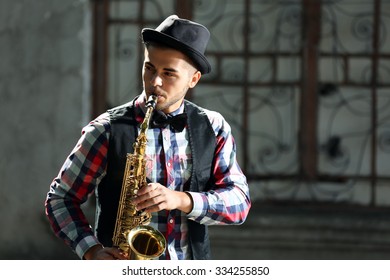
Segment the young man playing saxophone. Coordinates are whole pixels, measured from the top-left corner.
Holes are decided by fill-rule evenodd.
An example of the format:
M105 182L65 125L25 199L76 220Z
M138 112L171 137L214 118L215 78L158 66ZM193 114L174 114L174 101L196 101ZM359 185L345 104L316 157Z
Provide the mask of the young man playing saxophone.
M139 190L136 197L132 201L138 210L152 214L150 226L157 228L166 238L166 250L158 259L210 259L211 255L207 229L208 225L227 225L242 224L247 217L251 205L247 181L236 160L236 148L230 126L219 113L201 108L184 99L188 89L195 87L203 75L208 73L212 70L204 54L210 35L206 27L197 23L173 16L169 16L155 29L142 29L142 36L145 47L145 53L143 69L143 92L133 100L128 103L108 111L94 120L84 128L80 139L51 185L46 200L46 212L55 234L61 238L83 259L126 259L128 256L112 244L112 239L126 158L126 154L133 151L133 145L145 114L145 103L152 94L158 96L155 112L156 116L147 132L148 143L146 149L146 173L149 184ZM97 198L97 213L95 231L92 230L80 207L94 191ZM165 124L158 119L170 119L174 116L181 116L179 124L171 123Z

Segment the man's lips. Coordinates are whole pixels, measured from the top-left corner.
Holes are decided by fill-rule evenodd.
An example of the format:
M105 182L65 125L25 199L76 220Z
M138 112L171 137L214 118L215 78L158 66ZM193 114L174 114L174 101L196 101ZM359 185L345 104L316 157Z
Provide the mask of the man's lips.
M154 95L156 95L160 100L160 98L164 98L165 97L164 94L160 93L153 92L149 94Z

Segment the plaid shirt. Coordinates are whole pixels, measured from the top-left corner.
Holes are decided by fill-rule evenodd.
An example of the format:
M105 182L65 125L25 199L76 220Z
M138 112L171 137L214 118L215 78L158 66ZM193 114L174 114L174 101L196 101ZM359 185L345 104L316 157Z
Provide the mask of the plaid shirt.
M217 138L216 163L213 171L215 183L211 191L199 193L189 192L193 200L193 208L191 212L186 214L178 210L167 211L163 210L152 215L152 221L150 225L160 230L165 236L167 240L167 250L159 259L187 259L189 254L188 245L188 235L187 218L206 225L242 224L245 220L251 205L248 186L246 180L236 160L236 150L230 127L220 114L216 112L205 110ZM110 119L108 113L104 113L83 128L81 137L63 165L58 175L52 182L46 201L46 212L52 227L56 235L64 240L77 254L81 259L89 248L99 243L82 211L82 205L94 191L106 173L107 160L110 132ZM148 130L147 135L146 162L147 177L153 182L158 182L172 190L181 191L186 191L185 186L191 175L192 159L189 145L187 128L182 132L176 133L168 127L163 129L157 128ZM137 121L141 123L144 117L144 104L142 96L136 102ZM183 111L183 105L172 116Z

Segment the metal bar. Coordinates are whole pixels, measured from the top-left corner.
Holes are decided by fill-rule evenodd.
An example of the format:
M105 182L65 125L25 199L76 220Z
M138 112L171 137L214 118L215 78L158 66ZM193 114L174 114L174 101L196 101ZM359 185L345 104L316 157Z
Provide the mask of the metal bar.
M368 176L358 175L343 176L339 176L332 174L321 174L317 176L317 182L321 182L344 183L351 180L361 181L365 181L370 182L371 180L371 176L367 175ZM246 174L247 179L253 181L265 182L266 180L273 181L271 180L282 181L294 179L298 180L299 179L296 174L276 173L267 173L266 175L247 173ZM378 176L377 179L382 181L386 181L390 182L390 177L382 176Z
M372 99L371 106L371 125L372 127L371 150L371 206L375 206L376 202L376 196L377 174L377 123L378 119L377 112L377 89L378 77L379 43L380 14L380 0L375 0L374 4L373 23L373 34L372 45L373 49L372 54L372 73L371 80L372 88L371 95Z
M175 9L176 13L179 17L184 18L191 20L193 19L193 2L195 1L189 0L176 0L175 3Z
M318 100L317 96L318 90L318 58L319 52L318 48L321 31L321 0L302 0L303 17L302 34L303 38L302 55L302 96L300 104L300 121L299 146L301 158L301 175L304 180L311 181L315 181L317 176L317 160L318 156L317 143L317 106Z
M96 117L106 110L107 90L107 81L108 77L107 70L108 34L108 10L109 12L108 0L95 0L93 3L93 42L92 65L92 111L91 109L92 118Z
M139 0L138 11L138 23L137 21L139 33L140 35L142 30L146 25L144 16L145 10L145 4L143 0ZM139 47L138 64L139 68L135 71L138 71L138 77L142 77L142 72L144 60L144 49L143 42L139 39L138 46ZM138 83L138 88L141 89L143 88L143 80L139 78Z
M301 86L302 83L298 81L296 82L278 82L276 83L271 81L263 82L257 82L235 81L231 81L225 80L227 81L218 81L218 85L224 85L233 86L244 85L246 84L250 86L261 87L273 87L277 85L281 87L285 86L288 87L297 86L297 87ZM367 82L368 83L348 82L338 82L334 84L336 84L340 87L345 86L357 88L365 88L370 89L372 88L372 84ZM379 83L377 84L377 88L386 88L390 86L390 82L386 83ZM206 80L202 81L202 85L203 84L215 85L215 81L214 79L212 80Z
M273 56L282 57L299 57L302 55L301 52L292 53L290 52L285 52L282 51L278 52L267 52L257 53L249 52L248 55L249 55L253 58L266 58L271 59L269 58ZM343 59L358 58L366 58L368 57L367 53L342 53L334 54L336 53L319 52L318 55L322 57L337 58ZM218 57L241 57L241 53L224 51L209 51L208 54ZM383 58L390 58L390 54L386 54L384 53L380 55Z
M241 149L243 152L243 161L242 165L244 172L247 172L249 164L250 158L249 153L250 155L249 131L249 98L250 94L249 81L249 65L251 57L249 56L250 50L250 44L249 40L250 36L250 6L251 2L250 0L246 0L244 8L244 55L244 70L243 93L243 100L242 121L243 123L241 132L242 136L242 145Z

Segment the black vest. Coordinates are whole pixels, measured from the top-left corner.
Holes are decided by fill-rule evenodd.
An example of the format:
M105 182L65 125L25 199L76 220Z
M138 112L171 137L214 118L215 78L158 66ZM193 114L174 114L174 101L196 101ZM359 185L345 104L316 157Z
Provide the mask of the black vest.
M108 111L110 117L111 127L108 152L107 173L99 185L96 193L97 201L97 209L95 225L95 229L97 237L104 246L112 246L112 238L115 225L117 211L126 161L126 153L133 153L133 144L138 134L134 111L134 101L129 103L115 108ZM213 129L205 112L198 106L190 102L185 100L185 110L188 116L187 128L189 133L189 141L192 154L192 160L193 164L190 182L190 191L197 192L208 191L213 183L212 171L214 163L214 154L216 146L216 138ZM189 243L192 255L192 259L210 259L211 257L209 238L207 227L188 219Z

